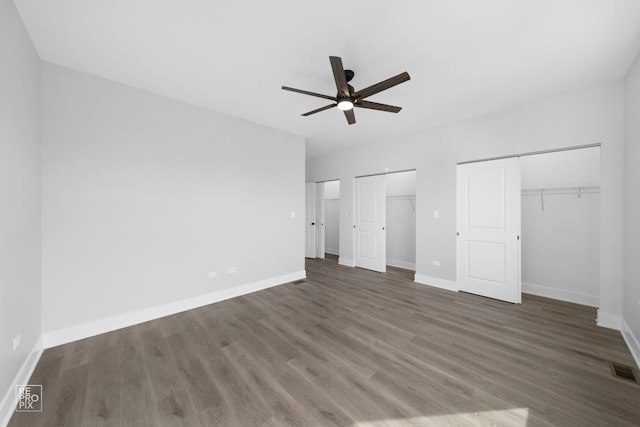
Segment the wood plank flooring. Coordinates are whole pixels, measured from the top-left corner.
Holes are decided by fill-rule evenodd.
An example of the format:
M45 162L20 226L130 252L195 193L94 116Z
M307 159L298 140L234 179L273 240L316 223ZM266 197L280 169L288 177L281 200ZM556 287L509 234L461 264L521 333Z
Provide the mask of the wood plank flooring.
M623 426L640 424L640 386L612 377L608 361L634 364L619 332L596 327L594 308L525 295L522 305L514 305L467 294L448 292L412 283L413 272L391 268L387 275L339 266L334 258L307 261L308 281L289 284L46 350L29 383L44 385L43 413L15 413L9 426L391 426L492 425L517 426Z

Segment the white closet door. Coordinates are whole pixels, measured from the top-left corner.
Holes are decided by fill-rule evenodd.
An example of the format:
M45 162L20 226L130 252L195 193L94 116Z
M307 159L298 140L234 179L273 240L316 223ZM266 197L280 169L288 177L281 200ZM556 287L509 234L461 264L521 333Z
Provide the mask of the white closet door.
M316 208L316 183L306 183L305 202L305 257L310 258L316 258L316 240L317 236L316 225L316 217L317 213Z
M355 201L354 206L354 232L355 254L355 266L386 273L386 247L385 230L386 198L385 175L376 176L364 177L355 179L354 194Z
M514 303L521 303L520 242L520 175L518 157L460 165L457 168L457 278L459 290Z

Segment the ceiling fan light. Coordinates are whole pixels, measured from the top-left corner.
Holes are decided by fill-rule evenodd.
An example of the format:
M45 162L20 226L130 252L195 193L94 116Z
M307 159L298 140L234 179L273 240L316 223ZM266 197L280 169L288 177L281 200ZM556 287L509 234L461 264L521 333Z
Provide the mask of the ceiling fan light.
M342 100L338 102L338 107L339 109L344 111L353 109L353 102L349 100Z

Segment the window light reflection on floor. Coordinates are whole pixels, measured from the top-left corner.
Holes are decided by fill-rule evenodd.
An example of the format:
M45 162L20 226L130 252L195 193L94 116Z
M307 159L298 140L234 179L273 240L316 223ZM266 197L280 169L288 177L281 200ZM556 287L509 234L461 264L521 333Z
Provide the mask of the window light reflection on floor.
M485 411L474 413L439 414L400 419L370 420L355 423L351 427L377 427L399 425L421 426L462 425L508 425L514 427L527 427L529 408L512 408L509 409Z

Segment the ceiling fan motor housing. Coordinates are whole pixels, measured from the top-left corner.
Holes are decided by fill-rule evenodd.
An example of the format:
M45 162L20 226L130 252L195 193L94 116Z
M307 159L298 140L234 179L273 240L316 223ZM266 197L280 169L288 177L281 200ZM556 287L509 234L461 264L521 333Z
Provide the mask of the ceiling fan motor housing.
M346 81L348 82L352 80L355 74L354 71L347 69L348 70L344 70Z

